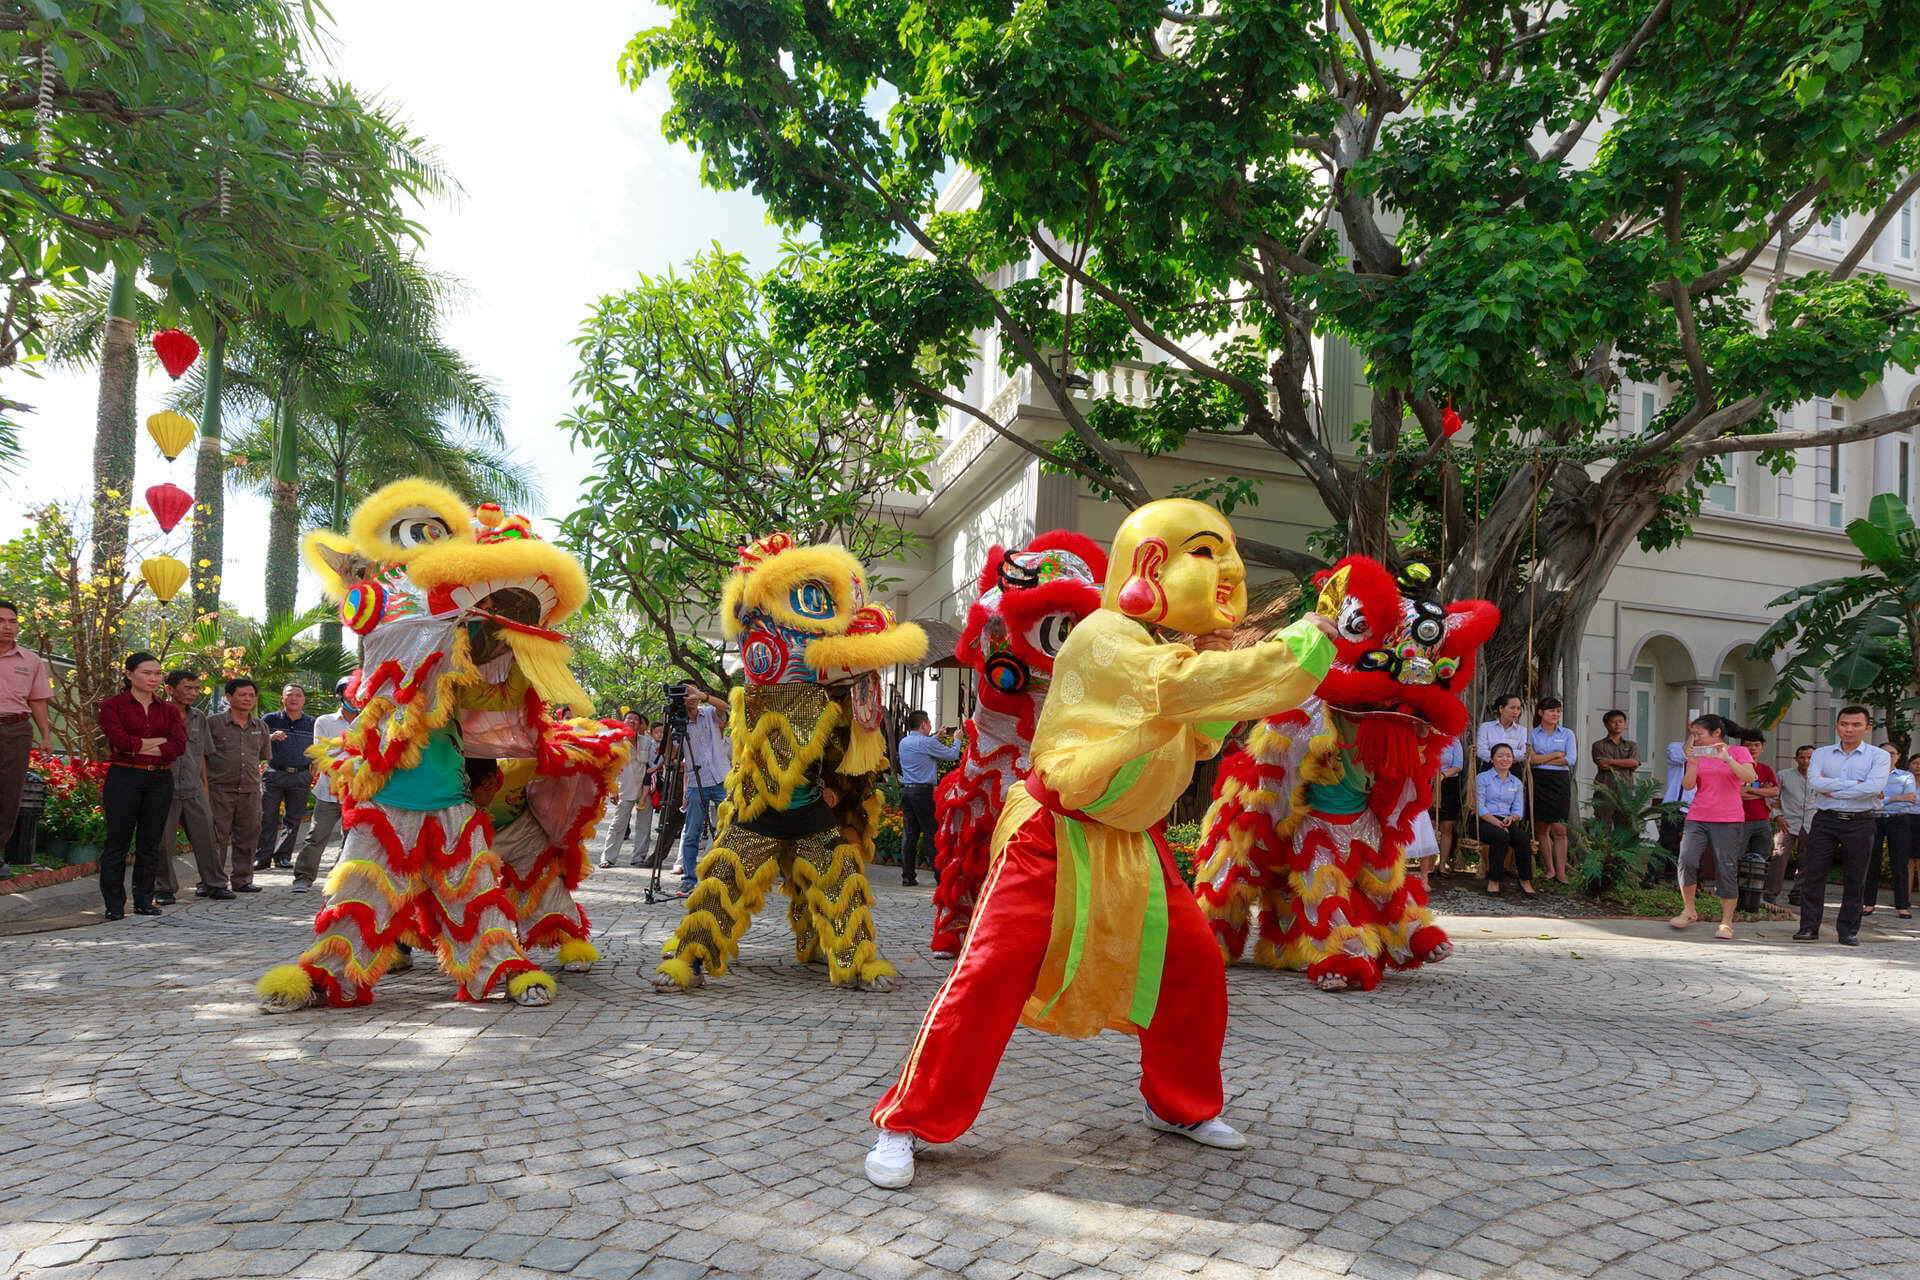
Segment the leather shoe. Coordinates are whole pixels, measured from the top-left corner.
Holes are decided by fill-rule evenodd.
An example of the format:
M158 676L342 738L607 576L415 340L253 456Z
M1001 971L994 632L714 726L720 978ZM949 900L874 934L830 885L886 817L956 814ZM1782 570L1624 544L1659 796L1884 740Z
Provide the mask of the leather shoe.
M124 912L120 910L110 910L104 912L106 921L118 921L124 918Z
M1850 947L1858 947L1860 943L1857 935L1845 935L1837 938L1839 945Z
M1816 941L1818 937L1817 931L1803 929L1795 933L1792 940L1797 941Z
M213 900L233 900L236 895L233 890L222 888L212 888L204 895Z
M161 893L157 893L154 899L154 905L163 907L176 904L176 898L173 894Z
M163 913L159 906L151 904L137 905L134 908L134 914L143 916L161 916Z
M253 869L258 870L268 869L271 864L271 859L256 859L253 865Z
M233 893L257 893L262 892L261 886L249 884L247 885L233 886Z
M197 885L194 892L196 897L205 898L209 896L210 892L209 887L204 884Z

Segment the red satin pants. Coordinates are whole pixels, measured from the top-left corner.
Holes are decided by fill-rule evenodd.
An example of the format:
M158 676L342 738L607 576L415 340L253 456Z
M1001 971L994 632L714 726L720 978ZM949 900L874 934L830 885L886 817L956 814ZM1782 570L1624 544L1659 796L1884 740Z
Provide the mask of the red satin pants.
M1050 938L1055 897L1056 858L1054 814L1042 808L1022 826L989 875L974 912L971 928L954 966L923 1019L900 1078L870 1113L876 1126L934 1142L950 1142L972 1126L1026 1001L1033 993ZM1167 890L1169 923L1161 995L1150 1026L1140 1032L1143 1095L1156 1114L1173 1123L1192 1124L1220 1115L1223 1101L1220 1061L1227 1015L1224 966L1204 916L1157 838Z

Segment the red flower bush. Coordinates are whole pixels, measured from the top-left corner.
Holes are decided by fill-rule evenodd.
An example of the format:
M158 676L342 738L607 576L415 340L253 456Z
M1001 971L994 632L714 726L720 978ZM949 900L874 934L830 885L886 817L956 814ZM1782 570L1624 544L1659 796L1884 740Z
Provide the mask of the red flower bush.
M57 756L35 749L30 754L30 767L44 779L47 791L46 806L42 821L48 837L80 843L97 843L104 839L105 823L102 801L102 786L108 767L105 763L92 763L79 759Z

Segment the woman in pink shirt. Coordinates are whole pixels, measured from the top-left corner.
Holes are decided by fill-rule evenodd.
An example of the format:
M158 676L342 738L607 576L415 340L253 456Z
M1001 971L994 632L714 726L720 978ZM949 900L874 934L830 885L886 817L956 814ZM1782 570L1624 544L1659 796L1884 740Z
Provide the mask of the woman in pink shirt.
M1742 787L1757 777L1750 752L1725 740L1742 738L1747 731L1723 717L1708 713L1690 723L1682 788L1695 791L1682 831L1678 876L1684 911L1669 922L1676 929L1683 929L1700 919L1694 905L1702 854L1710 844L1715 858L1715 889L1721 905L1721 922L1715 936L1720 940L1733 940L1733 919L1738 897L1738 862L1745 845L1745 818Z

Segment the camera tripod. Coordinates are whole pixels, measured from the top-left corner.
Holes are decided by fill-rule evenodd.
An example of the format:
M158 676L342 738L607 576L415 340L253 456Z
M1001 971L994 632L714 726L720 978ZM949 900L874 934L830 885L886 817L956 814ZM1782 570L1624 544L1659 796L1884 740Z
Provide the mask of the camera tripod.
M654 847L648 861L650 876L644 899L648 904L685 898L685 892L662 890L663 867L680 845L687 817L686 792L688 787L704 788L702 772L688 744L689 720L684 710L677 715L669 708L658 771L662 789L662 803L654 833ZM665 781L684 775L683 786ZM710 810L706 821L713 821Z

